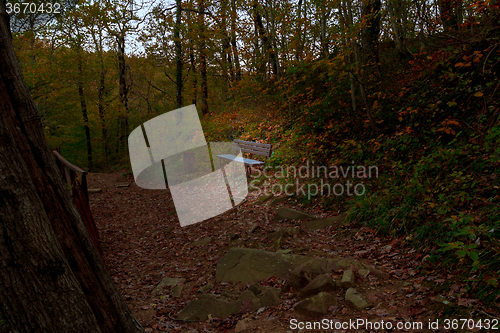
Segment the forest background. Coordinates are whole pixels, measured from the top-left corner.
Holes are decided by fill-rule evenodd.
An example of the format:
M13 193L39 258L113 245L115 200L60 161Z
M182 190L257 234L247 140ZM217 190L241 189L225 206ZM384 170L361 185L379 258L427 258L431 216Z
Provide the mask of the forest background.
M297 165L313 160L318 165L377 165L380 177L366 181L368 191L362 196L335 196L295 197L297 201L307 205L317 202L349 212L349 218L376 228L380 232L419 249L434 268L460 271L469 295L494 303L499 302L498 287L500 268L500 179L499 71L500 67L500 5L499 1L419 0L330 0L212 0L163 2L106 1L61 1L61 14L20 12L10 19L16 51L32 95L38 107L50 145L70 161L93 172L107 172L129 167L127 138L130 131L149 119L182 106L197 104L207 141L231 141L235 139L272 143L275 149L269 165Z

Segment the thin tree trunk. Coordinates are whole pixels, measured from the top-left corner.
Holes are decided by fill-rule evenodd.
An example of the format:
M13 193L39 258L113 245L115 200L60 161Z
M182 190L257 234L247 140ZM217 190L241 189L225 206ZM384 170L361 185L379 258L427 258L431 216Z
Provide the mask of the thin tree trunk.
M176 0L176 20L174 28L174 39L176 59L176 98L177 108L182 108L182 91L183 87L182 76L183 67L182 52L182 46L180 37L181 15L182 13L181 0Z
M298 4L297 15L297 27L296 43L296 47L295 60L300 61L302 58L302 1L304 0L299 0Z
M280 80L280 67L278 55L277 51L276 36L277 27L276 24L276 11L273 5L274 5L275 1L273 0L267 0L266 20L269 22L268 27L268 31L265 32L268 36L268 46L269 58L272 66L274 77L275 75L276 80Z
M237 47L236 33L237 25L236 21L237 17L236 7L235 0L231 0L231 44L235 69L235 78L238 82L241 78L241 71L239 59L239 55Z
M189 35L189 50L190 68L192 84L192 95L191 104L195 104L196 106L197 96L197 79L195 59L194 52L194 47L195 49L193 38L192 39L193 31L193 27L194 25L192 20L191 19L191 11L187 11L187 19L189 27L190 32ZM191 3L189 7L192 7Z
M42 332L46 333L73 332L143 332L142 327L121 297L95 248L64 184L46 140L38 112L24 80L12 46L7 14L0 14L0 175L0 187L3 191L0 200L0 311L15 332ZM0 0L0 13L6 13L5 0Z
M255 60L254 62L255 66L255 70L257 74L257 77L261 80L265 80L266 70L265 72L266 67L265 60L262 55L262 51L260 45L259 29L256 18L256 14L254 12L254 21L253 19L254 27L254 35L255 35L253 39L254 43L254 52Z
M105 82L106 70L104 62L103 51L102 31L98 31L99 36L97 37L95 32L92 28L91 35L95 46L95 50L98 56L99 62L99 72L98 95L98 113L101 129L103 145L104 162L107 166L108 160L109 152L107 123L105 117L105 103L104 99L106 90Z
M199 0L199 4L198 8L199 12L199 36L200 40L199 49L200 69L201 83L201 97L202 101L201 112L204 115L208 114L208 94L207 71L207 56L206 51L205 20L204 16L205 4L205 0Z
M352 41L355 60L354 61L358 80L359 84L359 88L360 94L366 109L369 122L371 128L375 131L379 131L375 121L374 120L369 100L368 99L363 82L364 74L361 69L361 56L359 51L359 47L356 40ZM348 0L346 2L347 6L347 10L348 22L351 27L353 24L353 20L351 6Z
M396 45L396 49L401 60L411 58L411 53L407 49L405 43L405 37L407 26L407 22L406 18L407 14L404 7L402 0L391 0L389 8L391 15L390 21L392 25L394 33L394 40Z
M194 56L194 51L192 50L190 50L190 63L192 74L192 91L193 89L192 96L192 104L195 104L196 106L197 100L198 88L197 81L196 66Z
M90 133L88 118L87 108L83 85L83 67L82 63L81 46L79 42L76 46L77 57L78 75L77 83L82 113L85 132L87 148L88 169L93 170L93 161L91 140Z
M266 74L267 62L268 58L265 40L267 43L264 33L261 16L259 12L259 5L257 0L255 0L253 4L253 12L254 26L256 38L255 45L256 49L255 56L256 54L257 69L258 75L262 81L266 79ZM260 46L262 46L262 51L260 47Z
M119 32L116 36L117 50L118 65L119 75L119 89L120 101L123 107L123 110L119 118L118 137L118 144L117 151L124 151L127 146L127 137L129 130L129 126L128 121L129 113L128 100L129 86L127 83L126 76L125 45L125 36L123 32Z
M345 48L345 52L350 71L349 70L349 75L350 91L352 108L353 112L352 114L353 116L357 113L356 92L356 88L355 79L353 73L351 72L352 68L352 64L354 63L353 58L352 52L349 48L353 41L349 37L343 38L343 43ZM348 12L344 1L340 1L339 6L339 10L342 27L347 33L348 25L352 24L352 18Z
M326 6L324 2L321 2L320 9L320 35L321 53L321 57L328 57L329 51L329 45L327 37L327 31L326 23L327 19Z
M265 78L267 59L270 61L273 72L276 77L278 76L278 62L276 54L274 49L271 44L262 22L262 18L260 14L260 6L257 0L255 0L253 4L254 14L254 20L256 27L258 30L258 34L262 44L263 48L264 61L263 61L260 69L261 75Z
M105 118L105 104L104 100L105 92L105 79L106 71L105 69L103 56L102 49L99 53L100 67L100 72L98 92L98 112L101 125L103 143L104 161L106 165L108 162L109 150L108 139L108 135L107 122Z
M366 22L362 30L362 45L367 55L366 63L374 68L379 66L378 63L379 63L378 42L380 30L380 14L381 4L380 0L364 0L362 7L362 18L363 22Z
M222 40L221 55L221 62L222 66L223 76L226 82L234 81L234 71L232 66L231 51L231 39L228 32L227 25L228 4L228 0L221 0L220 11L221 22L220 27L220 32Z

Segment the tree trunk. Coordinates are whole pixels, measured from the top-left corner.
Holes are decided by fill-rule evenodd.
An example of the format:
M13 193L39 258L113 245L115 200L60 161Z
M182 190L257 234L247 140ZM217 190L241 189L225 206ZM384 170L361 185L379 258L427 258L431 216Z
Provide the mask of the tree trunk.
M176 20L174 28L174 39L176 59L176 98L177 108L182 108L182 91L183 87L182 76L183 67L182 52L182 46L180 38L181 15L182 13L181 0L176 0Z
M267 33L264 27L260 13L260 5L257 0L255 0L253 4L254 16L254 20L258 34L262 44L263 50L264 61L261 63L260 72L263 78L267 77L265 74L267 65L267 61L269 58L274 75L278 78L278 60L274 48L273 48Z
M355 79L352 70L354 61L353 60L353 51L349 49L353 42L350 38L346 36L343 40L347 62L349 69L349 76L350 90L352 110L352 118L356 115L357 111L356 94L356 90ZM344 1L339 1L339 14L340 18L341 26L344 31L348 31L348 25L352 25L352 19L350 11L348 12Z
M237 47L236 32L237 27L236 23L237 15L235 0L231 0L231 44L235 69L235 78L238 82L241 78L241 71L239 59L239 55Z
M82 50L81 45L79 42L76 46L77 57L78 75L77 83L82 113L85 132L87 148L88 166L89 170L93 169L93 161L91 140L87 109L86 101L84 92L83 83L83 73L82 56L81 54Z
M296 45L295 60L299 62L302 58L302 51L303 47L302 36L302 1L304 0L299 0L298 4L297 15L297 28L296 32L297 34L295 38L296 38Z
M207 71L207 60L206 47L205 24L205 20L204 16L205 4L204 0L199 0L198 11L199 9L199 37L200 41L199 48L200 70L201 82L201 100L202 98L201 113L204 115L208 114L208 94Z
M264 44L260 42L262 38L261 35L261 29L259 24L259 20L261 23L261 17L258 11L258 2L254 0L253 9L253 19L255 35L255 40L254 44L255 48L256 66L257 75L260 80L265 80L266 76L267 59L267 55L265 53L264 48ZM262 45L262 51L261 48L261 43Z
M266 32L268 36L268 47L269 57L275 79L278 80L280 79L280 66L278 54L277 50L276 35L278 28L276 24L276 10L273 5L275 4L275 0L266 0L266 19L268 28Z
M13 49L6 12L5 0L0 0L0 41L0 175L0 300L0 311L15 332L118 332L143 332L142 328L121 297L94 246L65 186L45 138L40 117L23 78Z
M221 18L220 23L220 34L222 39L221 58L221 62L222 66L223 76L226 82L234 81L234 72L232 63L231 50L231 39L228 32L227 26L228 4L228 0L221 0L220 4L220 16Z
M129 114L128 109L128 99L129 85L127 84L126 75L125 48L125 32L119 32L116 36L119 77L119 90L120 100L123 107L123 111L119 118L119 125L118 129L119 133L118 139L118 147L117 151L124 151L127 146L127 138L129 130L128 118Z
M104 162L107 166L109 153L108 136L107 122L105 118L105 104L104 99L106 91L105 79L106 75L106 70L104 62L103 51L103 40L102 31L98 29L98 37L94 29L92 27L91 34L99 61L99 72L98 95L98 114L100 122L102 136L103 146Z
M327 58L329 53L329 42L327 36L327 29L326 24L328 15L326 11L326 4L323 2L321 2L320 7L320 36L321 52L321 56L319 57L323 57Z
M192 92L192 96L191 103L196 105L197 97L197 79L195 59L194 51L195 47L195 44L192 37L195 29L193 27L197 26L191 19L191 12L189 9L187 12L187 21L189 32L189 53L190 65ZM189 6L191 9L192 5L190 2Z
M253 21L254 25L254 36L253 40L254 48L254 60L255 70L257 74L258 79L263 80L261 81L265 80L266 72L266 66L265 60L266 60L262 55L260 44L259 31L259 29L256 18L257 14L253 13L254 19Z
M381 0L363 0L362 16L362 20L367 23L363 26L362 37L362 43L367 55L367 64L370 66L378 66L379 59L378 46L378 42L380 30L380 18Z
M108 162L109 151L108 138L107 122L105 118L105 104L104 100L105 92L105 77L106 73L102 51L102 48L99 54L100 64L100 74L98 92L98 109L99 117L101 125L103 143L104 161L106 165Z
M354 57L354 61L356 72L356 76L359 83L359 91L365 107L367 114L370 126L375 131L379 131L373 116L370 104L370 102L366 93L365 87L363 82L368 81L363 77L368 76L365 72L361 67L361 57L358 44L356 40L352 40L353 49ZM346 3L347 14L347 18L349 26L353 26L353 16L351 6L349 0L347 0Z
M389 8L391 15L390 21L392 25L394 33L394 39L396 46L396 50L401 60L403 60L411 57L411 53L407 49L405 43L405 37L407 30L406 18L408 14L403 4L402 0L391 0Z

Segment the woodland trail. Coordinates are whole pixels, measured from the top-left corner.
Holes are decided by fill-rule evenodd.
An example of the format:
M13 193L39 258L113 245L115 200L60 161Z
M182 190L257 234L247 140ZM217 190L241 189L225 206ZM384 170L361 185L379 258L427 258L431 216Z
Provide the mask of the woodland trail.
M106 264L125 299L148 332L342 332L346 331L383 332L446 332L446 320L465 319L474 321L499 318L476 300L461 297L465 287L453 274L434 270L419 251L402 246L403 239L388 239L376 234L374 230L356 223L338 225L316 230L306 230L299 221L287 220L276 222L273 217L280 206L298 209L321 218L335 216L340 213L319 206L300 208L290 199L278 204L269 201L261 203L255 192L251 192L244 203L234 209L207 221L182 228L178 222L168 190L146 190L136 186L131 176L126 177L120 172L106 174L89 174L89 188L101 188L100 192L90 194L90 203L99 231ZM260 281L261 285L282 288L280 304L253 311L242 308L240 312L225 318L213 318L201 322L179 321L176 316L189 302L200 297L199 289L205 286L206 292L216 294L247 289L248 283L216 282L217 261L233 247L253 248L269 251L281 251L318 258L341 258L356 259L389 274L388 280L370 275L364 279L358 277L358 289L372 306L361 311L345 300L343 291L333 292L339 302L328 309L327 314L314 318L309 318L294 307L300 300L296 292L283 289L286 280L274 277ZM366 318L373 323L422 323L423 330L403 329L348 329L300 330L291 325L291 318L300 322L325 320L340 323ZM185 282L177 295L169 293L163 296L152 295L153 289L167 276L173 278L184 278ZM301 229L298 233L283 238L277 243L268 235L288 228ZM438 329L429 329L429 322L439 321ZM342 279L342 271L331 273L334 279ZM480 331L475 327L470 329L452 331Z

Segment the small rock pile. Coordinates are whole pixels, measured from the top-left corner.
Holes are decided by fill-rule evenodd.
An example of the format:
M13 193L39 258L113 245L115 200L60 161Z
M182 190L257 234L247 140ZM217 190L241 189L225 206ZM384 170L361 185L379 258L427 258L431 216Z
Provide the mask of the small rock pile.
M345 290L345 300L349 301L358 311L372 306L356 288L356 275L366 277L371 273L380 278L388 278L387 274L353 259L338 258L332 259L316 258L298 255L244 248L232 248L218 261L216 275L216 282L237 282L252 283L247 290L240 292L234 291L221 294L206 294L188 304L179 314L179 319L188 320L206 320L211 316L223 318L244 311L248 312L254 311L262 307L274 306L280 303L281 288L263 287L256 282L275 276L287 280L282 291L296 293L300 300L293 308L307 315L322 315L327 313L330 307L339 303L336 295L341 290ZM342 279L334 280L331 273L343 271Z

